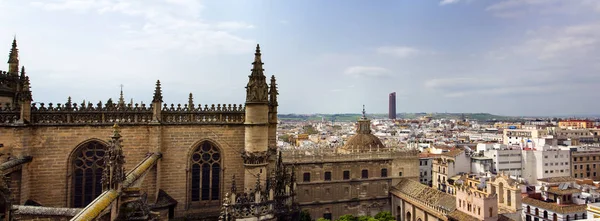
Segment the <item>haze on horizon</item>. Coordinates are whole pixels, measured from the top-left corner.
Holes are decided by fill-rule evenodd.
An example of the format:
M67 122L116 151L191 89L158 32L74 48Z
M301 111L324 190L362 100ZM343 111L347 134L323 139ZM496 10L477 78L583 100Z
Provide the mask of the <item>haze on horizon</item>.
M242 103L256 43L260 42L267 75L276 75L280 91L279 113L359 113L364 103L369 113L387 113L388 93L397 92L397 112L446 112L489 113L501 115L565 115L596 114L600 106L595 100L600 83L600 49L600 0L442 0L368 1L316 0L294 1L243 0L229 1L165 0L56 0L50 1L0 0L0 25L3 29L0 35L0 53L8 54L13 35L17 36L21 65L25 65L31 80L34 102L64 103L69 95L79 103L84 99L95 103L119 96L119 85L123 84L126 101L150 103L156 79L161 79L165 103L186 103L190 92L194 94L196 104Z

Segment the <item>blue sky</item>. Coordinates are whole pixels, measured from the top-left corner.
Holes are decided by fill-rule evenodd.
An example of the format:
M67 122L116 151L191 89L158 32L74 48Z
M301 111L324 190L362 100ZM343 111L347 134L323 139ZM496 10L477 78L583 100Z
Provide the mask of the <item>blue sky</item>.
M190 92L194 94L195 103L244 103L245 83L250 72L255 44L260 42L267 75L276 75L280 90L280 113L358 113L364 103L368 112L386 113L388 93L397 92L397 112L486 112L505 115L540 115L597 114L600 103L596 101L599 86L600 0L417 0L383 1L330 0L276 1L246 0L229 1L167 0L56 0L52 1L0 0L0 50L8 53L13 36L17 35L21 62L30 74L34 101L61 103L70 95L76 101L100 101L118 97L121 83L127 100L150 103L156 79L163 81L164 100L168 103L185 103Z

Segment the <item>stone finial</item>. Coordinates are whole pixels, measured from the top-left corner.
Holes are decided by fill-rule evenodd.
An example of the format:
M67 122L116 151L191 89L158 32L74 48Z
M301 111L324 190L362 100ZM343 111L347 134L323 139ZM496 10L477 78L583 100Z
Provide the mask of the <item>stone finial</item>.
M235 177L235 173L232 177L232 182L231 191L232 193L236 193L237 191L236 184L235 179L236 181Z
M260 175L262 174L258 173L257 176L257 180L255 186L255 191L261 191L261 184Z
M153 98L153 102L163 102L162 98L162 93L161 84L159 80L157 80L154 94Z
M119 190L122 182L125 178L125 170L124 166L125 162L124 156L121 144L121 138L119 126L116 124L114 124L113 129L113 135L109 142L109 146L106 151L104 157L105 167L103 171L101 182L104 190L105 191L109 189Z
M272 75L271 79L269 95L270 95L269 104L270 102L271 106L278 106L277 96L278 94L277 86L275 77L276 76Z
M25 68L23 65L21 69L21 74L20 79L23 80L24 79L26 75Z
M191 93L189 93L188 104L189 109L192 110L194 106L193 98L193 94Z
M119 128L118 124L115 123L113 126L113 134L112 138L114 139L118 139L121 138L120 131L120 126Z
M33 101L32 96L32 94L30 88L30 83L28 75L27 77L26 75L23 82L23 86L20 93L19 94L19 100L24 101Z

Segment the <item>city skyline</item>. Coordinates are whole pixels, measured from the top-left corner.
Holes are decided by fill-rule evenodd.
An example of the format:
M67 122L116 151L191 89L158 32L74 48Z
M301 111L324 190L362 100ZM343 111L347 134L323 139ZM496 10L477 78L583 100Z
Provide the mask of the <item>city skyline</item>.
M356 1L304 1L300 2L236 1L203 2L190 0L150 1L122 1L104 0L77 1L61 0L49 2L8 0L0 2L0 23L4 28L0 40L0 53L8 54L14 34L18 39L21 63L30 75L34 102L64 103L69 95L77 102L84 100L94 102L118 98L121 83L127 101L150 103L155 80L160 79L163 84L165 103L185 103L191 91L198 103L207 104L222 102L243 103L244 77L250 74L254 45L260 42L267 76L276 75L280 88L280 113L358 113L363 103L369 113L387 113L386 96L391 91L397 91L397 112L420 112L487 113L512 116L594 115L600 105L593 102L595 88L600 86L599 66L595 64L599 54L595 50L599 45L600 3L588 0L504 1L459 0L387 2L372 4Z

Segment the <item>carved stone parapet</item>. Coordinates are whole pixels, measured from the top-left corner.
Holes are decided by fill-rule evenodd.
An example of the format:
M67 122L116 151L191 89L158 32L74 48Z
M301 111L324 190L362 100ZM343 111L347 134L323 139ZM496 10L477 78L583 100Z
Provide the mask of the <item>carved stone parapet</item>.
M270 151L258 152L250 152L244 151L240 154L243 159L245 165L250 165L248 166L256 165L254 166L264 165L268 163L268 160L271 154L271 152Z

